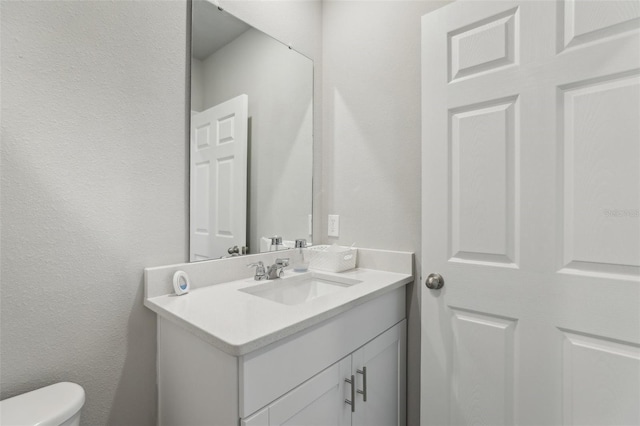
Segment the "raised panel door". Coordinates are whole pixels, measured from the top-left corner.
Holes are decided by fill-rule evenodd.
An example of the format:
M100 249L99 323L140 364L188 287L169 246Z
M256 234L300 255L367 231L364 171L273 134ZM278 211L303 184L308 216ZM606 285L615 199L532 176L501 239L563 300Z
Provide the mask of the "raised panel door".
M640 156L640 3L636 1L567 0L549 1L462 1L448 5L423 17L423 176L422 181L423 227L422 281L433 271L442 274L446 285L441 290L422 289L422 424L429 425L597 424L601 425L640 424Z

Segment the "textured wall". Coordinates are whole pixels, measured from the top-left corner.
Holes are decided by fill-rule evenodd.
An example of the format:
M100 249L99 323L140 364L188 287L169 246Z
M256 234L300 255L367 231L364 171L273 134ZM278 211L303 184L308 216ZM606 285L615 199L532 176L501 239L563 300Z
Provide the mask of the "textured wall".
M155 374L155 316L142 305L142 267L182 262L187 259L188 213L187 146L185 136L186 3L182 1L16 2L3 0L0 5L2 46L1 257L0 398L4 398L61 380L77 381L88 391L83 417L83 425L153 425L156 417ZM297 49L319 62L321 41L321 1L259 2L230 0L223 6L257 27L292 42ZM320 96L315 98L316 123L320 123ZM322 73L315 73L317 87Z
M187 260L187 192L185 126L186 3L182 2L82 2L78 1L28 2L1 1L2 70L1 257L1 398L62 380L76 381L86 389L87 398L82 421L84 425L154 425L156 416L155 373L156 340L154 314L142 306L143 267L180 262Z
M323 192L322 233L326 236L326 214L340 214L340 239L326 239L348 245L355 243L362 247L412 251L416 253L416 272L420 274L421 232L421 172L420 17L444 3L429 0L401 1L344 1L326 0L323 4L323 147ZM408 424L419 425L420 385L420 285L414 285L409 296L408 395Z

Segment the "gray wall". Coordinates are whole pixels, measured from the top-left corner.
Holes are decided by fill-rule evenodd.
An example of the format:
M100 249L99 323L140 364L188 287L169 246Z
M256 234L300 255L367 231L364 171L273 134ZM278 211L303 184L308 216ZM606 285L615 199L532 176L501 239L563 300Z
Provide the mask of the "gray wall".
M155 364L156 343L154 314L142 306L143 267L184 261L187 257L187 191L185 125L186 4L182 2L1 2L2 45L1 280L1 399L64 379L83 385L88 396L82 418L84 425L154 425L156 417Z
M420 50L421 16L444 4L436 1L329 1L323 3L323 176L323 194L322 231L326 237L327 214L340 214L340 239L326 238L330 242L374 248L416 252L416 273L420 274L421 236L421 105L420 80L421 54ZM409 293L408 398L408 425L419 425L420 389L420 286L418 280Z

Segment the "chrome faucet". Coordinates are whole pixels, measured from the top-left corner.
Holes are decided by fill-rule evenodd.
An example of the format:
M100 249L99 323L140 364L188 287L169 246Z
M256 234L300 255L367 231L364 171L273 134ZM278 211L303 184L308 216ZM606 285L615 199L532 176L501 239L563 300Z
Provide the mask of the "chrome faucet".
M270 266L265 269L264 263L261 261L247 265L248 268L254 267L256 268L254 278L254 280L258 281L265 280L270 280L280 278L283 274L283 269L289 265L289 258L277 258L274 264Z
M256 267L254 278L257 281L269 279L267 277L264 264L261 260L256 263L252 263L246 266L250 268L252 267Z
M289 264L289 258L277 258L275 263L267 268L267 279L274 279L282 277L284 270Z

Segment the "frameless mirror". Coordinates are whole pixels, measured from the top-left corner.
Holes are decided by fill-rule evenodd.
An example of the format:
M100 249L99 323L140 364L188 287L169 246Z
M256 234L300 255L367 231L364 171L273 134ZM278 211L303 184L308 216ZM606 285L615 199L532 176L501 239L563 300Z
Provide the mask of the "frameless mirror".
M313 138L313 64L311 60L280 42L229 14L207 0L194 0L192 4L190 162L190 261L221 258L236 253L256 253L270 250L270 236L281 236L286 246L299 237L311 242Z

